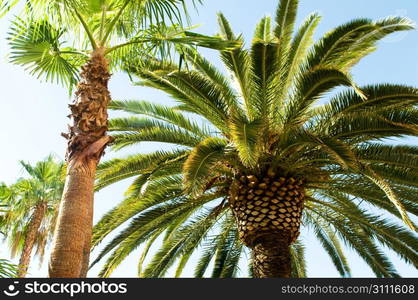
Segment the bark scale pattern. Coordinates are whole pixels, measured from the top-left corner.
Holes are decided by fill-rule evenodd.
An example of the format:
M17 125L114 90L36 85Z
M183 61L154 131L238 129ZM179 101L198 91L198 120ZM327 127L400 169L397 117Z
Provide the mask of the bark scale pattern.
M270 168L261 175L247 174L238 176L231 186L229 202L236 220L240 239L247 246L252 249L254 275L260 278L291 277L291 270L290 245L298 238L305 195L304 179L288 175L280 169Z
M82 80L78 85L76 93L76 99L75 103L69 105L71 112L70 116L73 121L73 125L69 127L69 133L63 135L68 139L67 158L67 162L85 151L92 145L106 135L108 127L108 119L107 108L111 98L108 88L108 83L110 76L108 63L106 59L103 55L103 49L97 49L92 55L90 59L82 68L81 76ZM99 160L101 153L100 151L96 155Z
M269 170L265 176L258 177L254 175L242 175L236 183L236 191L231 197L230 203L232 207L238 226L239 235L244 244L250 247L254 245L255 240L258 236L268 232L280 234L289 233L289 243L293 243L298 237L305 193L303 180L289 176L276 176L276 172Z

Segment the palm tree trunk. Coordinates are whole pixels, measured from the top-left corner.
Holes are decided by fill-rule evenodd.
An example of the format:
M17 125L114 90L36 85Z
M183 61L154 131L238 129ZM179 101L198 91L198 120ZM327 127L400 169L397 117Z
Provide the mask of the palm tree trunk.
M65 186L60 206L52 251L49 264L49 276L53 278L77 278L86 276L89 257L93 216L93 205L94 183L96 168L105 147L112 139L106 135L108 123L107 107L110 101L110 94L108 90L108 81L110 77L108 63L104 55L104 48L99 48L93 52L89 61L82 67L81 80L77 87L75 103L70 105L73 125L69 127L69 133L62 135L68 139L67 158L68 162Z
M255 277L264 278L291 277L290 245L298 238L305 196L304 179L292 177L278 169L269 168L266 172L258 175L252 174L242 174L231 184L229 203L235 217L240 240L253 251L253 269Z
M280 234L275 233L273 234L267 234L257 238L252 249L253 255L253 271L256 278L291 278L291 262L289 246L290 247L290 234Z
M86 228L86 233L83 250L83 258L81 267L80 276L78 277L82 278L86 277L89 267L89 259L91 247L91 242L93 229L91 225L89 228ZM93 206L89 211L90 214L91 212L91 216L89 216L89 220L93 220Z
M46 203L39 203L35 208L28 225L28 229L26 234L22 252L20 258L18 268L18 277L23 278L26 276L29 265L32 252L33 248L36 238L38 232L45 214L47 208Z

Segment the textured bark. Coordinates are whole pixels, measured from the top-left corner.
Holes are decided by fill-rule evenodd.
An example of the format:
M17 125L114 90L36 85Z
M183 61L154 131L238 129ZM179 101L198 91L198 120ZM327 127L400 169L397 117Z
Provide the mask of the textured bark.
M91 246L92 232L93 226L89 226L89 228L86 228L86 232L83 250L83 255L81 268L79 277L82 278L86 277L88 272L89 266L89 261ZM92 207L89 212L91 213L91 216L89 216L89 220L93 220L93 207Z
M229 202L236 220L239 237L244 244L253 250L254 272L257 277L289 277L291 271L289 247L298 238L305 196L304 179L291 176L282 170L270 168L261 175L247 174L242 174L231 184Z
M258 278L287 278L291 277L291 272L290 243L291 239L289 231L281 234L273 233L268 233L258 237L254 243L252 250L253 250L253 265L254 275Z
M41 224L46 212L47 207L46 203L40 202L35 208L30 220L24 243L22 252L20 258L18 268L18 277L23 278L26 276L30 261L33 248L36 238L36 236L39 231Z
M59 211L57 228L55 234L53 249L50 260L49 273L49 277L70 278L75 278L80 277L83 263L87 234L87 232L92 225L91 213L93 202L94 174L96 165L93 160L88 167L69 168L69 172L67 176L62 199Z
M92 230L94 183L96 168L106 146L112 139L106 135L108 123L107 107L110 101L110 94L107 87L110 76L108 69L108 63L103 54L105 49L97 49L83 68L81 74L82 79L77 88L75 102L69 106L71 110L71 117L74 125L69 126L69 133L62 135L68 139L68 145L66 158L68 165L65 185L60 207L49 266L49 276L55 278L70 278L85 277L88 269L91 238Z

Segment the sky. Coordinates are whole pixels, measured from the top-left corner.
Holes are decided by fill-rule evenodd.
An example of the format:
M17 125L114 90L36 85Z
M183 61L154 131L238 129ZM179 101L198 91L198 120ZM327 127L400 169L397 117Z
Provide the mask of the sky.
M33 163L42 159L51 153L60 158L64 157L66 142L59 134L66 131L68 110L67 106L71 99L64 88L54 85L40 82L26 73L23 68L6 63L8 49L6 40L8 19L4 18L0 23L0 80L1 84L0 105L0 182L12 183L23 174L18 162L24 160ZM380 42L378 50L367 57L354 68L353 73L354 80L360 85L379 83L397 83L418 86L418 31L395 34ZM302 20L311 12L317 12L323 17L316 34L316 39L331 29L352 19L362 17L377 19L392 15L406 16L418 22L418 0L352 0L348 1L330 0L301 0L298 15L297 24L301 24ZM192 24L200 24L196 31L206 34L217 34L216 13L222 11L230 21L235 32L242 32L246 40L250 42L252 34L259 19L265 15L274 15L279 0L205 0L203 6L198 7L198 12L191 10ZM339 277L328 256L313 236L313 232L302 230L301 238L306 246L306 255L309 277ZM113 100L138 99L171 104L170 98L160 92L147 88L133 86L125 74L115 73L109 85ZM123 199L123 193L130 181L126 181L113 185L96 194L94 219L95 223L105 213ZM113 277L136 277L136 267L140 254L141 246L129 256L113 273ZM345 250L351 265L353 277L375 277L369 267L351 250ZM417 277L418 273L415 268L402 262L394 253L387 252L401 275L405 277ZM44 277L48 274L46 261L40 269L35 260L29 271L29 277ZM148 152L158 149L162 145L153 144L137 146L132 152ZM220 65L216 51L203 50L206 56L218 66ZM8 246L0 241L0 258L8 258ZM184 277L192 277L194 264L185 268ZM89 271L89 277L97 277L101 264ZM108 159L127 154L108 152L104 159ZM416 140L403 140L401 143L418 144ZM92 258L98 253L94 251ZM103 245L110 239L106 239Z

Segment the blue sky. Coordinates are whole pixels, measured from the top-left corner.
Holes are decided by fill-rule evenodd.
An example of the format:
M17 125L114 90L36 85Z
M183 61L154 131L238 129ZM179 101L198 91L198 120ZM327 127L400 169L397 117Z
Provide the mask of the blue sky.
M7 44L5 40L7 29L7 19L0 20L0 80L1 84L0 105L0 181L10 183L23 174L17 161L22 160L34 163L52 153L63 159L65 150L65 141L59 134L66 131L69 99L67 91L63 88L51 84L41 83L26 73L22 68L7 63ZM359 85L389 82L418 86L418 31L393 35L380 42L378 51L365 58L353 71L354 78ZM298 16L298 25L311 12L316 11L323 17L317 31L316 38L334 27L354 18L365 17L374 19L392 15L406 16L418 22L418 1L414 0L393 1L389 0L352 0L348 1L330 0L301 0ZM258 21L264 15L273 15L279 0L206 0L198 13L192 11L192 24L201 24L197 31L207 34L217 33L216 13L221 11L227 16L236 32L242 32L247 41L251 41L251 36ZM308 273L309 277L334 277L339 276L330 260L310 232L304 230L301 237L307 246ZM113 99L142 99L169 104L170 100L162 93L146 88L132 86L125 74L115 74L109 84ZM122 199L122 193L130 181L126 181L114 185L97 194L95 202L95 221ZM115 277L136 277L136 267L141 248L139 248L113 273ZM346 251L351 263L353 277L373 277L373 273L354 252ZM416 269L401 262L393 253L388 253L402 276L418 277ZM46 262L39 270L36 262L30 269L30 277L46 277ZM134 151L148 152L157 149L160 145L140 145ZM205 54L219 66L217 52L204 50ZM0 258L8 257L8 251L5 244L0 244ZM191 276L194 268L190 267L184 271L184 276ZM88 276L97 276L99 266L92 269ZM121 154L107 153L105 160ZM414 139L403 143L418 144Z

